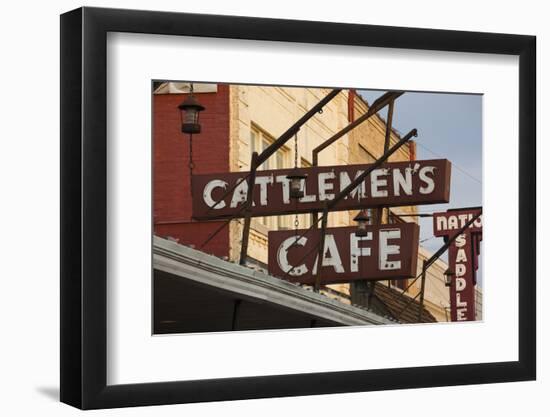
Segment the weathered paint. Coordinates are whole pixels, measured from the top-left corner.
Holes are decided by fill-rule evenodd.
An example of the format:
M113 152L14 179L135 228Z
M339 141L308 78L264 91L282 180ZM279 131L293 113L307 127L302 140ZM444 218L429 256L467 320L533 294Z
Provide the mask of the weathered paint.
M479 216L466 230L463 234L459 235L449 248L449 269L455 273L451 278L450 295L451 321L472 321L476 319L475 314L476 308L475 301L476 272L478 268L478 259L483 225L482 216ZM481 209L466 209L462 210L448 210L447 212L433 213L433 228L435 236L448 238L454 235L479 213Z
M348 282L358 279L374 280L408 278L415 276L417 265L419 226L414 223L404 223L400 224L367 226L367 236L356 236L357 227L328 228L326 232L323 258L320 273L320 282L324 284ZM319 264L317 247L319 243L320 229L312 229L306 234L306 230L271 231L268 235L269 246L268 255L268 270L272 275L286 278L291 281L312 284Z
M394 162L385 164L371 173L353 192L334 207L334 211L358 209L370 207L444 203L449 201L451 164L445 159L408 162ZM359 175L369 168L370 164L357 165L302 168L298 170L307 176L302 185L304 196L297 201L289 198L289 180L285 177L290 173L291 169L258 171L253 192L253 203L252 216L280 215L290 213L309 213L322 210L326 201L330 201ZM243 180L247 173L230 173L199 175L193 177L193 218L202 220L225 218L233 216L243 217L244 211L242 207L246 200L248 182Z
M450 210L446 212L434 213L433 218L433 225L434 235L439 237L452 235L455 232L461 228L476 215L479 213L480 209L475 209L471 210ZM480 215L468 229L473 233L482 231L482 226L483 222L482 219L483 215Z
M471 233L467 231L456 239L449 248L449 260L450 266L455 273L452 277L450 291L451 321L471 321L475 320L475 302L473 276L473 257Z

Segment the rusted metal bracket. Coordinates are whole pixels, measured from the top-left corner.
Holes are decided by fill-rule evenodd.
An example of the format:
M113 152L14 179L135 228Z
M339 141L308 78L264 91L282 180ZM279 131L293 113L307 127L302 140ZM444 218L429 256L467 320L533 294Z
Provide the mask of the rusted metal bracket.
M322 223L320 232L319 247L319 251L318 266L316 271L315 290L318 291L320 287L320 272L322 268L322 263L324 252L324 238L328 221L328 214L331 209L356 188L376 169L380 167L384 162L404 144L414 136L415 138L418 134L416 129L413 129L392 147L379 158L367 169L360 175L358 176L331 200L326 202L322 216Z
M384 108L387 105L394 102L399 97L404 94L404 92L398 91L391 91L386 93L373 102L366 113L358 118L347 126L338 132L318 146L312 150L312 166L318 166L318 156L320 152L335 142L349 132L364 122Z
M427 264L427 260L424 260L422 265L421 282L420 298L419 302L418 317L417 322L421 322L422 318L422 314L424 301L425 287L426 280Z
M327 104L340 93L342 89L334 89L328 94L306 113L275 141L259 154L252 155L251 164L251 169L247 179L248 183L247 199L246 204L245 222L243 230L240 259L240 264L244 265L246 261L251 220L250 211L252 206L253 192L257 167L261 166L262 164L298 132L303 125L316 114L322 111L323 107Z
M426 272L429 267L446 252L453 242L471 226L482 214L482 210L480 207L480 212L471 219L460 229L446 241L444 245L440 248L427 260L423 262L422 272L403 290L402 295L406 293L419 278L422 278L421 289L419 293L407 303L397 316L396 319L399 320L405 310L406 311L415 299L420 295L421 297L421 303L419 307L419 323L421 319L421 314L423 307L424 293L426 276Z
M384 153L388 150L390 145L392 128L393 120L393 114L395 99L390 101L388 105L388 112L387 116L386 125L384 145ZM384 224L384 212L386 211L388 219L389 221L389 209L385 207L380 207L377 213L376 220L378 224ZM369 290L367 301L367 307L371 305L374 293L375 287L375 283L373 282L368 286ZM391 285L391 280L387 280L387 284L389 288ZM350 292L354 289L350 286Z
M248 179L249 183L247 194L244 222L242 237L240 260L240 264L243 265L245 264L247 255L250 229L251 221L251 215L253 196L254 185L256 176L256 172L258 165L258 153L253 151L251 159L250 174Z
M388 114L386 124L385 138L384 145L384 154L389 149L391 136L392 127L393 119L393 114L395 99L389 102L388 107ZM383 222L384 207L380 207L377 218L380 224Z
M392 117L393 115L393 104L395 100L405 93L404 92L396 91L389 91L374 101L365 114L361 116L318 146L312 150L312 166L318 166L318 157L319 153L335 142L349 132L366 121L371 117L376 114L386 106L391 104L392 110ZM312 224L316 226L318 222L318 213L312 213ZM386 152L389 146L389 140L388 143L388 147L384 146L384 152Z

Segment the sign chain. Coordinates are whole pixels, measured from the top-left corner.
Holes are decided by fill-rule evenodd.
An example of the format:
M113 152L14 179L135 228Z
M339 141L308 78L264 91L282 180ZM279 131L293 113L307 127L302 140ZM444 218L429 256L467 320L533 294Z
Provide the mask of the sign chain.
M191 184L190 190L191 196L192 198L193 196L193 191L192 182L193 170L195 166L193 159L193 147L192 145L193 135L191 132L189 135L189 161L188 165L189 169L189 176ZM194 89L193 83L190 83L190 87L189 88L191 97L192 95L193 97Z
M298 198L296 198L295 201L296 208L296 212L294 221L295 237L295 244L299 243L298 242L298 231L297 233L299 226L299 217L297 213L298 203ZM294 167L296 170L298 163L298 152L297 135L297 131L294 136Z

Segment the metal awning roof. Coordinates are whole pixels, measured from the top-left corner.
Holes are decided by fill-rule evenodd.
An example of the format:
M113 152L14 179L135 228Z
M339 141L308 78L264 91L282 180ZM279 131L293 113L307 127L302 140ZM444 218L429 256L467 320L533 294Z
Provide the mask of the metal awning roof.
M346 304L340 301L250 268L233 263L166 239L155 236L153 243L153 264L155 270L170 274L175 278L189 281L230 293L245 299L258 300L262 302L307 315L340 325L367 325L390 324L396 323L388 317L383 317L367 309Z

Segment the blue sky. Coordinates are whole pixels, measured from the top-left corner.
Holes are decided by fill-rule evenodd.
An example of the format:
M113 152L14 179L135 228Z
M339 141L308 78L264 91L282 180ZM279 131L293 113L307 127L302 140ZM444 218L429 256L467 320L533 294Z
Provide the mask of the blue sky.
M401 134L405 134L415 127L418 131L418 137L413 139L417 142L417 159L430 159L445 158L452 162L451 181L451 195L449 204L425 205L419 207L419 212L445 211L449 208L482 206L482 95L435 93L407 92L396 100L394 108L393 125ZM431 218L423 218L420 222L421 227L420 236L421 244L433 253L443 244L443 239L433 237ZM387 91L369 90L360 90L359 94L370 104ZM480 269L478 273L478 283L481 284L481 260L480 256ZM387 108L379 114L385 119L387 114ZM446 260L446 255L442 258Z

